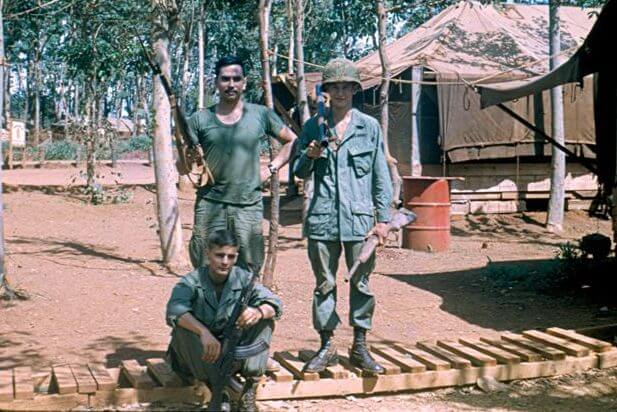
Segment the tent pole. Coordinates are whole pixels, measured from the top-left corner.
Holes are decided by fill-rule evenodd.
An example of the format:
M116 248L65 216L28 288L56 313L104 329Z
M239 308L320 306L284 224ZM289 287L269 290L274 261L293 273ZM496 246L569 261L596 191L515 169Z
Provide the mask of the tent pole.
M590 160L580 156L578 156L573 152L568 149L564 146L557 142L543 131L525 119L509 108L502 103L496 105L502 110L521 123L531 130L537 133L541 136L548 142L556 147L574 160L579 162L591 172L597 175L597 168Z

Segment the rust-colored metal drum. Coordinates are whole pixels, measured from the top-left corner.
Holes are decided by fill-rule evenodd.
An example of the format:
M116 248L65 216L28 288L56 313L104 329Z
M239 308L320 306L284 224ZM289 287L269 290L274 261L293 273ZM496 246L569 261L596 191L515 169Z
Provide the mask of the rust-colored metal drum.
M402 247L419 251L438 252L448 250L450 243L450 197L449 182L447 178L419 176L404 176L403 181L403 192L404 206L416 214L417 220L403 229Z

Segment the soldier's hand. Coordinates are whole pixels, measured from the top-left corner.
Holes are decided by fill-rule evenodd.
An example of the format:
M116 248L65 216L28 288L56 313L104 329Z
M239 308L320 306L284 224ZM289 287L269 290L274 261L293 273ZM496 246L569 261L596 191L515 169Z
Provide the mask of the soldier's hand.
M220 350L221 346L219 342L208 330L200 335L200 339L203 347L203 354L202 358L205 362L210 363L214 363L218 358L220 354Z
M306 154L309 158L314 159L319 158L321 155L324 149L319 143L315 141L311 141L307 148Z
M380 246L384 244L388 236L389 231L388 228L388 224L386 223L377 223L371 230L368 234L367 237L372 235L376 235L378 237L379 243Z
M236 323L237 326L244 329L253 326L259 322L263 317L262 312L256 308L252 307L247 307L244 312L240 315Z

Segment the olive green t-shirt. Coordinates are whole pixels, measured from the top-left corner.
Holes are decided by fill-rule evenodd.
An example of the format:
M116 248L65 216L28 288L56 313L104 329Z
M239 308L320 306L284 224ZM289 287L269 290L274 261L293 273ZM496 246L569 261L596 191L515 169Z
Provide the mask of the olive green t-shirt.
M214 183L198 189L198 195L217 202L244 205L251 205L261 200L261 188L259 156L260 152L260 143L267 135L277 137L284 125L276 113L264 106L244 102L242 117L236 123L229 125L223 123L215 116L215 106L194 113L188 121L191 131L203 147L205 160L214 177Z

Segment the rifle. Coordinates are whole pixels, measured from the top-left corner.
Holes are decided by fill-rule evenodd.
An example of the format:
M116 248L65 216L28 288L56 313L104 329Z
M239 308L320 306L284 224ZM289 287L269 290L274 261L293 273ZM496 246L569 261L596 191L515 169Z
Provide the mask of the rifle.
M326 100L330 100L325 98L323 93L321 84L317 84L316 86L317 111L318 115L317 119L319 132L319 136L320 146L324 148L328 147L329 143L328 129L326 121Z
M354 262L345 280L347 282L352 279L360 265L367 262L374 252L379 243L379 239L377 235L372 234L366 239L362 248L357 258ZM397 210L395 209L391 211L390 221L388 225L388 232L395 232L407 225L414 222L416 219L416 214L406 209L402 208Z
M178 154L178 159L176 163L176 167L180 175L186 175L195 187L198 188L206 185L214 180L212 173L205 162L203 150L195 136L190 131L187 120L181 105L177 103L176 96L171 85L171 81L156 62L152 60L150 55L141 41L140 42L145 57L154 74L159 76L162 85L169 100L175 125L174 132L175 142ZM193 180L192 175L197 176L197 181Z
M256 355L270 348L265 341L261 339L249 345L243 346L238 345L242 336L242 330L236 326L236 322L240 316L248 306L252 294L258 279L258 274L252 274L251 282L242 290L240 298L235 305L230 318L223 331L221 339L221 353L215 364L218 374L217 378L212 382L210 382L211 387L212 397L208 407L208 411L220 411L223 400L223 394L225 387L229 385L233 389L237 389L238 383L231 377L235 372L235 365L236 361L246 359Z

